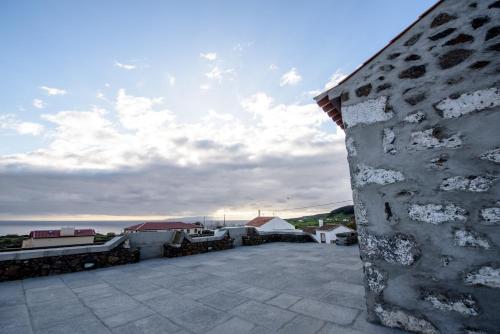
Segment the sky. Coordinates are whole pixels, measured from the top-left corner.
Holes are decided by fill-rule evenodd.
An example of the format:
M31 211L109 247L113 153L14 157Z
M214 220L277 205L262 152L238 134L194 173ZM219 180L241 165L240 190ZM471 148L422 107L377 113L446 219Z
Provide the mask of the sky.
M157 219L181 216L225 216L229 219L250 219L259 211L289 217L331 210L338 205L311 207L321 204L352 200L343 132L314 104L313 97L335 84L370 57L432 5L434 1L381 0L377 1L126 1L0 1L0 219Z

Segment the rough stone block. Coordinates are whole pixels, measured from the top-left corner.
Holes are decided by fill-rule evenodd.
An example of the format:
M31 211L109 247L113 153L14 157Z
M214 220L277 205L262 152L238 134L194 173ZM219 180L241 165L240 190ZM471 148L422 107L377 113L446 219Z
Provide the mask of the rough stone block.
M385 287L386 282L384 273L373 264L369 262L364 263L365 272L365 276L368 288L376 294L380 294Z
M481 159L491 161L496 163L500 163L500 148L497 148L486 152L480 156Z
M448 97L441 101L435 106L437 110L439 110L444 118L455 118L474 112L480 111L488 108L492 108L500 105L500 94L498 88L492 87L493 88L478 90L473 92L465 93L456 98L452 98Z
M354 181L356 186L361 187L367 184L373 183L375 184L384 185L393 183L405 180L404 176L400 171L384 169L378 169L362 164L361 164L356 167L356 171L354 175Z
M500 288L500 268L496 268L492 266L484 266L474 271L470 272L465 275L464 281L466 285L475 286L484 286L494 288Z
M480 215L483 221L486 225L494 225L500 222L500 208L498 207L493 207L489 208L485 208L481 210Z
M462 141L459 134L455 134L448 137L444 137L438 129L427 129L429 130L419 131L411 133L409 149L422 150L432 149L439 148L446 148L453 149L458 148L462 145Z
M465 230L457 230L454 234L454 239L457 246L465 247L478 248L489 249L490 245L489 241L484 237L474 232Z
M384 325L389 327L398 328L413 332L425 334L438 334L440 333L433 324L424 318L416 315L412 312L408 311L392 306L377 304L374 310L380 321Z
M453 204L444 205L438 204L430 204L422 205L418 204L414 204L409 207L409 211L408 211L410 219L437 225L447 222L462 221L466 221L467 219L466 215L468 211Z
M485 192L489 190L493 182L494 178L487 176L466 176L468 177L460 176L457 176L444 179L440 186L440 189L446 191L458 191L481 192Z
M401 264L407 266L411 265L419 258L421 253L414 238L411 236L399 233L389 236L378 236L370 234L365 231L358 229L361 250L367 257L376 259L379 258L391 263Z
M479 307L475 299L469 294L455 294L443 293L435 291L424 292L423 300L430 302L433 307L439 310L448 312L453 311L462 314L466 316L477 316L479 313Z
M387 128L383 130L383 139L382 141L384 153L395 155L397 152L395 145L396 136L393 130L389 128Z
M390 111L386 111L387 100L388 100L386 96L382 96L375 99L370 99L360 103L343 107L342 112L342 116L343 122L346 127L353 127L359 124L373 124L373 123L386 121L392 118L395 115Z

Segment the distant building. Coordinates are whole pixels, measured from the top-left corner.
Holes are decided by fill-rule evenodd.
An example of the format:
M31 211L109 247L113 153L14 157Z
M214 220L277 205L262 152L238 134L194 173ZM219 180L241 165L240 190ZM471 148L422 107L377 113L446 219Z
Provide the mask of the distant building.
M147 222L138 224L125 228L124 231L125 233L146 232L154 232L177 231L183 231L189 234L201 234L203 230L203 226L198 225L194 224L179 222Z
M315 231L314 237L318 242L323 243L333 244L337 238L336 234L340 233L351 232L356 232L349 228L339 224L328 224L317 228Z
M95 233L94 229L77 229L70 227L64 227L59 230L39 230L31 231L28 239L24 240L23 239L22 248L36 248L64 246L74 245L91 244L94 242Z
M256 217L247 223L246 226L250 227L254 227L262 231L288 230L294 230L295 226L282 219L278 217Z

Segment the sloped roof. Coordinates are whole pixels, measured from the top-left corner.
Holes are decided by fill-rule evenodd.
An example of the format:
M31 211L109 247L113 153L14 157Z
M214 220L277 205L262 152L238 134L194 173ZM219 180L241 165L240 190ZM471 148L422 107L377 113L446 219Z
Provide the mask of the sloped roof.
M276 217L256 217L247 223L246 226L259 227L265 224L274 218Z
M68 237L78 237L95 236L95 233L96 234L94 229L75 229L74 231L74 235L62 236L61 235L61 231L59 230L35 230L30 232L29 237L35 239L53 238Z
M138 224L125 228L125 230L130 231L146 231L163 230L186 229L200 228L200 226L194 224L179 222L147 222Z
M343 225L337 224L326 224L323 226L318 228L317 230L324 231L330 231L335 229Z

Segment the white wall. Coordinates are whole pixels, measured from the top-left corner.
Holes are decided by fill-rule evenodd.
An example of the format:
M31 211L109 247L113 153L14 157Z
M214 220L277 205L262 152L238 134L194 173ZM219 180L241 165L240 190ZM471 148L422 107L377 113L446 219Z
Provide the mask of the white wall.
M294 230L295 226L278 217L274 217L273 219L269 221L265 224L257 228L260 231L265 231L286 230Z
M353 232L353 230L344 226L340 226L330 231L323 231L317 230L316 232L315 239L319 242L321 242L321 233L325 233L326 244L330 244L332 240L333 241L335 242L336 238L336 234L338 233Z

